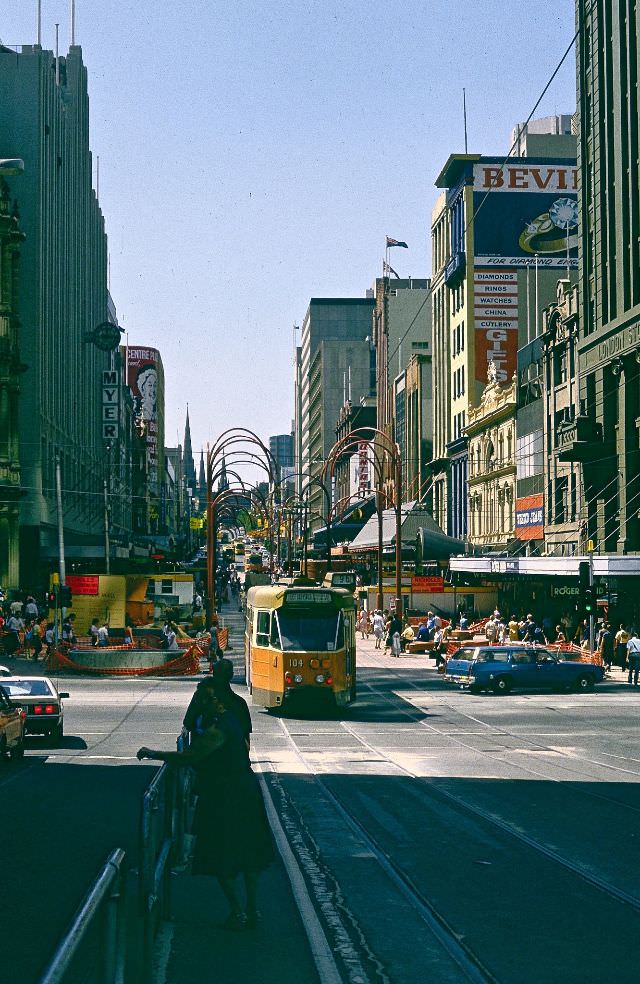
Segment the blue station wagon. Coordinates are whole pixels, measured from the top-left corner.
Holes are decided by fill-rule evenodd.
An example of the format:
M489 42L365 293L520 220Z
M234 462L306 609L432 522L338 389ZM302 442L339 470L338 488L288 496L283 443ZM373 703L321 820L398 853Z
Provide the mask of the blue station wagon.
M556 654L544 648L531 646L476 646L460 648L447 662L444 680L458 684L462 688L467 688L473 693L489 690L496 694L507 694L514 688L523 689L573 689L586 692L603 679L604 672L602 667L594 663L563 660Z

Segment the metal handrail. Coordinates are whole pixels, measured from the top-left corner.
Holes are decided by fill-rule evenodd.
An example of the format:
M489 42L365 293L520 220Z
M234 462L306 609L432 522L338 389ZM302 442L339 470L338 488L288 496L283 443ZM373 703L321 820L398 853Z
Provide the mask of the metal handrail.
M74 917L72 924L57 948L53 957L39 984L62 984L76 954L81 944L105 905L107 906L104 934L104 945L101 949L104 960L102 979L105 984L124 984L124 936L125 922L124 917L123 864L125 857L125 851L119 848L112 852Z
M186 836L193 792L192 776L190 770L170 768L165 764L160 768L144 794L141 821L140 850L140 901L144 924L144 976L146 981L151 981L155 937L161 921L169 917L171 888L171 869L185 861ZM189 735L184 730L176 742L179 752L188 747Z

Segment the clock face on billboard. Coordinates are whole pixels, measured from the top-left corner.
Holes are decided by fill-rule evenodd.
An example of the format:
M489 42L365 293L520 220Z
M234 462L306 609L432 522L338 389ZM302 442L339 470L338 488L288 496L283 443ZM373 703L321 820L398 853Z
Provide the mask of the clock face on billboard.
M116 325L110 322L103 322L87 335L87 340L91 341L100 349L104 351L110 351L115 349L119 346L121 337L121 329Z

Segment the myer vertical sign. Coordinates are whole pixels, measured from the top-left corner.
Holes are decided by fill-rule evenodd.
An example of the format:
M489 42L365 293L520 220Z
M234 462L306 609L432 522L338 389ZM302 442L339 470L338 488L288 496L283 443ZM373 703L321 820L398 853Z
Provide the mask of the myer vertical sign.
M102 372L102 428L103 440L107 442L118 441L118 414L119 394L118 371L107 370Z

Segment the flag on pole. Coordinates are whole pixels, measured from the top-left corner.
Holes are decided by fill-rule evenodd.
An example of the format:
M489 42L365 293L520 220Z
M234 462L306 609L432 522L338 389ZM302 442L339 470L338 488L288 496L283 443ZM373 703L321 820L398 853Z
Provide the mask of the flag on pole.
M383 261L383 269L386 276L392 274L398 279L400 279L399 274L385 261Z
M388 236L386 236L386 244L387 248L390 247L399 247L408 248L407 243L403 241L399 241Z

